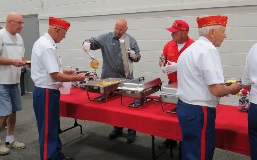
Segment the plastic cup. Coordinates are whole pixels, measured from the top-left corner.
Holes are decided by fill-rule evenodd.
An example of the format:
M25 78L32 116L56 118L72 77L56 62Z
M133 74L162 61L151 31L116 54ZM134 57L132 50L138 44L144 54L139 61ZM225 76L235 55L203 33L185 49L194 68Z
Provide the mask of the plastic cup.
M63 82L62 86L59 88L61 94L70 94L71 82Z

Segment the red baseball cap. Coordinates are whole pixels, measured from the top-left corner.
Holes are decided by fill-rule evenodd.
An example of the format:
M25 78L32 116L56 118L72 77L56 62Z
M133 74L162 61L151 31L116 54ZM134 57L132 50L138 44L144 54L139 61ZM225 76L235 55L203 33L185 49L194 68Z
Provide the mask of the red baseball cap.
M181 20L175 20L170 28L167 28L167 30L171 32L184 31L188 31L189 30L189 26L185 21Z

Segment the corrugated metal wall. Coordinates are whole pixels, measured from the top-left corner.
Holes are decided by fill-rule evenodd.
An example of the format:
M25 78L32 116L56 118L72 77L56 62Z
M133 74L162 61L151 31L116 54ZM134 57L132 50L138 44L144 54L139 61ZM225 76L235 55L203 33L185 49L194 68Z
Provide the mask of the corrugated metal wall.
M91 70L89 66L90 59L83 51L81 47L82 41L93 36L97 36L105 32L113 31L115 21L119 18L127 18L129 28L127 32L137 40L141 50L142 60L134 65L134 70L135 77L144 76L151 78L160 77L166 85L167 81L166 75L161 73L158 64L158 59L166 42L171 38L170 33L164 29L171 26L173 21L177 19L182 19L188 22L190 26L190 37L194 39L198 39L197 25L195 20L197 16L216 14L226 14L229 18L227 28L227 37L219 49L221 55L224 72L225 77L241 78L245 63L245 58L247 53L252 45L257 42L257 1L255 0L225 0L217 2L216 0L210 0L207 2L204 0L163 0L156 1L152 0L93 0L83 1L81 0L21 0L0 0L0 12L2 16L0 19L3 25L7 14L11 11L19 12L24 15L35 14L39 14L39 27L41 35L47 31L48 23L48 17L53 16L65 18L71 23L71 27L66 37L58 46L65 68L74 67L78 67L82 70ZM237 103L237 97L222 98L222 103ZM101 62L102 59L100 51L91 51ZM101 70L96 71L100 74Z

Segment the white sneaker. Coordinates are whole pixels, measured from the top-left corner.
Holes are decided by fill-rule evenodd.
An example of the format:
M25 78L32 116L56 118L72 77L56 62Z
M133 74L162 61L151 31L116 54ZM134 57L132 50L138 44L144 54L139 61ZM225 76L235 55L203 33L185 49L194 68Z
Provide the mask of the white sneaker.
M0 145L0 155L4 155L9 154L10 150L10 149L3 145Z
M5 146L6 144L6 147L11 148L22 149L26 147L27 146L23 143L19 142L15 140L10 144L9 142L6 142Z

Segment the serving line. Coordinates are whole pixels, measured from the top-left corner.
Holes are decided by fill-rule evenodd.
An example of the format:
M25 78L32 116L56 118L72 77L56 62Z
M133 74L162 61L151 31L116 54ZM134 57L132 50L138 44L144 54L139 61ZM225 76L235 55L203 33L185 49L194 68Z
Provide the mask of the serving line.
M181 141L182 135L179 123L176 114L163 113L160 103L156 103L152 102L146 103L144 109L128 107L123 106L119 102L119 98L113 99L105 103L101 103L94 101L90 101L86 96L86 91L72 88L70 95L61 95L61 101L60 116L83 120L94 121L117 126L121 126L133 129L152 136L152 151L153 159L156 158L154 143L154 136ZM230 151L235 152L249 156L250 153L249 148L248 131L247 114L243 112L238 112L238 107L225 105L220 104L217 109L216 122L216 147L219 148ZM124 97L124 100L128 98L130 97Z

